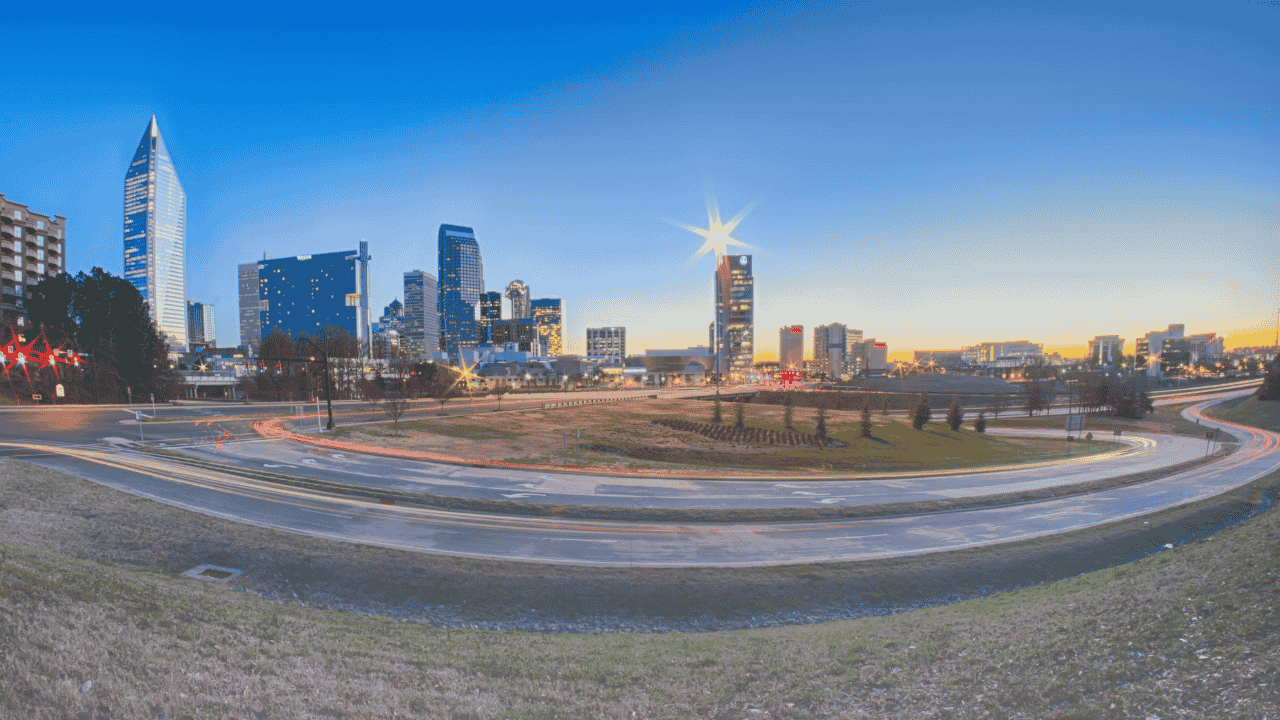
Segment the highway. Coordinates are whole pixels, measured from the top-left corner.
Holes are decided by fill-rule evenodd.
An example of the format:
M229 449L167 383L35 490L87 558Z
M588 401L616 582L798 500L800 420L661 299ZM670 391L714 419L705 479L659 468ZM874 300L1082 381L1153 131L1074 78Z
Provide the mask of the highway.
M334 539L466 557L610 566L735 566L844 561L918 554L1013 541L1111 522L1206 498L1244 484L1280 467L1280 435L1231 425L1227 429L1242 440L1238 452L1210 465L1160 479L1096 493L1021 505L882 519L745 524L679 524L582 521L483 514L376 504L363 500L316 495L216 470L189 467L137 452L123 445L47 443L9 437L5 454L158 501L245 523ZM596 481L549 473L424 465L421 483L397 477L384 458L333 457L334 453L307 453L278 440L232 443L236 464L294 464L276 471L330 473L347 481L360 476L374 482L408 482L414 487L457 488L456 492L494 493L528 484L543 490L539 502L590 498L613 505L624 499L697 507L699 491L713 494L710 505L783 503L791 507L836 498L841 502L874 502L878 498L954 497L992 492L1009 484L1045 482L1053 473L1037 469L1002 478L998 474L956 475L929 479L927 487L905 478L852 483L822 482L820 490L768 482L732 491L719 483L652 480L639 500L635 486L605 476ZM1163 436L1144 453L1142 447L1113 459L1130 470L1152 460L1162 446L1171 454L1188 450ZM1210 428L1221 424L1201 416L1200 409L1226 395L1188 408L1183 415ZM796 492L824 492L822 496L800 495ZM297 463L265 462L290 459Z

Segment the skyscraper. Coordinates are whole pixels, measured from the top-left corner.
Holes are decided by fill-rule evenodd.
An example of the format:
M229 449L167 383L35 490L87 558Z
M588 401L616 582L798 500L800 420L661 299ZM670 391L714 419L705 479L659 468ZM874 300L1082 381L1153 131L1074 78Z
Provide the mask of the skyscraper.
M804 329L803 325L793 325L780 328L779 359L779 368L799 370L803 368L803 339Z
M507 286L506 297L511 301L512 319L528 319L532 317L530 304L531 292L528 286L521 280L514 280Z
M562 343L563 309L562 300L558 298L544 298L531 300L532 311L546 354L553 356L560 356L563 351Z
M847 346L847 326L837 323L827 324L814 327L813 352L813 358L815 365L819 365L827 375L829 379L839 379L843 374L845 362L844 354Z
M188 343L204 343L212 347L216 347L216 334L214 310L216 306L198 301L188 301L187 306L188 330Z
M751 255L722 255L716 274L715 296L716 306L716 344L718 371L722 377L735 381L743 379L751 372L754 359L753 335L754 323L754 294Z
M459 348L474 347L476 343L475 332L476 314L480 293L484 292L482 259L472 228L441 224L438 237L439 277L438 292L438 311L442 350L453 355Z
M124 191L124 277L139 290L158 329L166 335L171 351L185 351L187 346L185 252L185 226L186 196L153 114L126 173Z
M256 356L262 342L261 325L261 312L263 305L260 294L259 266L257 262L238 265L239 320L240 334L240 345L244 347L250 356Z
M410 357L417 358L439 350L439 314L437 309L438 291L436 276L421 270L404 272L404 306L405 350Z
M331 327L342 328L353 338L361 341L359 321L359 303L347 298L359 290L359 272L356 254L351 251L263 260L257 263L260 304L260 337L267 337L276 328L296 338L303 333L314 337Z
M480 320L479 331L477 335L477 342L484 344L497 342L493 334L493 327L496 322L501 320L502 293L495 291L489 291L480 294Z

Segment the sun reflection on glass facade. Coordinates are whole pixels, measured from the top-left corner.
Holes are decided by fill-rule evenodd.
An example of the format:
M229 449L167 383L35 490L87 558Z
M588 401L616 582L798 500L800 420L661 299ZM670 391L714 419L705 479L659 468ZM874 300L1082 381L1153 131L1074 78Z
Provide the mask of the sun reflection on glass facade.
M185 256L185 226L186 196L153 115L127 171L125 181L124 255L124 277L137 288L148 305L151 316L174 351L187 351L187 332Z

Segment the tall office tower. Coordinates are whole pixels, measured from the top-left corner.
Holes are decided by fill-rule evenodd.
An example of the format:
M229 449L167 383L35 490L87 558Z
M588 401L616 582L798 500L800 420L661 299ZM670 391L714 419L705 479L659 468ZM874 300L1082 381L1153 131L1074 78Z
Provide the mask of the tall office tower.
M539 334L546 353L551 356L558 356L562 354L563 305L561 298L544 298L531 300L533 317L536 322Z
M615 358L620 363L624 361L626 356L625 339L625 327L604 327L600 328L588 328L586 332L586 355L590 357L608 357Z
M814 328L813 343L813 358L815 365L822 368L830 379L837 379L842 376L845 362L844 356L847 345L847 329L845 325L836 323L821 325Z
M266 338L276 328L296 338L303 333L314 337L332 327L340 328L359 341L359 302L349 301L348 296L359 289L358 261L352 251L344 251L275 259L265 259L257 263L260 305L260 336Z
M521 280L514 280L507 286L506 297L511 301L512 319L527 319L532 317L531 310L531 292L528 286Z
M239 324L240 332L240 345L245 348L248 355L256 356L262 342L261 325L261 312L263 305L260 295L259 266L257 262L238 265Z
M718 371L722 377L738 381L751 373L753 362L754 294L751 255L722 255L716 274L716 338Z
M438 237L439 277L438 292L438 310L441 341L440 349L452 355L460 348L472 347L476 344L475 329L477 307L480 294L484 292L483 271L480 251L473 230L468 227L441 224Z
M502 293L495 291L489 291L480 294L480 319L477 334L477 341L483 344L496 343L493 333L493 324L501 319Z
M30 212L27 206L7 200L0 193L0 319L5 327L21 330L26 324L26 301L29 297L29 287L46 277L53 277L65 271L65 218L61 216L48 216ZM6 332L4 341L11 339Z
M214 311L216 306L198 301L187 301L188 342L205 344L211 347L216 347L216 335Z
M439 351L439 315L437 307L438 291L436 276L421 270L404 272L404 314L405 350L409 357L417 358Z
M138 289L147 303L152 320L167 337L171 351L180 352L187 350L185 250L185 226L186 196L153 115L150 120L125 177L124 192L124 277Z
M793 325L780 328L779 355L779 369L785 370L790 369L799 370L803 368L803 339L804 329L803 325Z
M535 321L530 318L495 319L490 328L492 345L501 346L510 343L516 343L518 351L524 352L537 353L538 336Z
M866 367L866 358L863 348L864 332L859 329L846 329L846 335L847 343L845 357L845 375L853 375L860 374Z

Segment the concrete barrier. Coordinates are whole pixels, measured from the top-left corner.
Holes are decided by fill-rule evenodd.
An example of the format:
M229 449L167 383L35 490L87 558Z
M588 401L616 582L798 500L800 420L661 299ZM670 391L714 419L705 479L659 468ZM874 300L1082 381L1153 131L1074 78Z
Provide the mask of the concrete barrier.
M544 403L541 408L546 409L561 407L608 402L619 402L643 399L658 399L658 394L650 394L652 395L632 396L621 398L602 398L572 401L566 401L554 403Z

